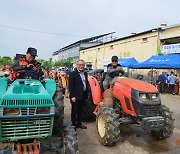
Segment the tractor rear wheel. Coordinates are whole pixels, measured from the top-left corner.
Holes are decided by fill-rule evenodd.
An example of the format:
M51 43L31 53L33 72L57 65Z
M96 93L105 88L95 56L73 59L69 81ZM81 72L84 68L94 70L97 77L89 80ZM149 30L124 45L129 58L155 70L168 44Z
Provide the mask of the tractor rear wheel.
M115 145L115 144L119 138L120 134L120 130L119 128L120 124L119 121L118 116L112 108L106 106L99 108L99 109L96 120L98 133L100 138L100 142L105 146L111 146Z
M40 153L53 153L51 152L58 154L77 154L79 153L78 149L78 145L77 134L75 130L72 126L63 126L63 131L62 131L60 136L55 135L55 136L50 137L42 139L40 139L40 144L41 142L40 149Z
M88 99L86 100L84 108L83 121L94 121L96 118L95 114L93 114L93 110L94 111L96 106L93 102L91 90L88 91L90 91L88 95Z
M172 113L173 112L170 112L169 108L164 105L161 105L160 108L160 114L163 118L164 116L164 125L163 129L162 129L158 131L151 131L151 134L156 138L160 140L162 140L169 137L173 132L174 126L174 119Z
M62 149L59 150L59 153L68 154L79 154L78 147L77 133L76 132L74 128L72 127L74 126L64 126L64 130L63 128L64 132L63 141L63 145Z
M64 98L63 94L61 90L57 88L56 92L53 98L55 105L55 114L54 118L53 133L55 134L59 132L61 129L62 131L63 126L64 112Z

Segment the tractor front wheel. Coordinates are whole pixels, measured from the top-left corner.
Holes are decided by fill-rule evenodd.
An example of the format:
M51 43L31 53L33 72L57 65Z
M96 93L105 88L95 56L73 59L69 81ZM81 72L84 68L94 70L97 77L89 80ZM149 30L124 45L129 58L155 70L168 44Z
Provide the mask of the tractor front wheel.
M100 142L105 146L111 146L115 145L115 144L119 138L120 134L120 132L119 125L120 125L119 121L118 116L112 108L105 106L99 109L96 120L98 133L100 138Z
M151 131L151 134L156 138L160 140L162 140L169 137L173 132L174 126L174 119L172 113L173 112L170 112L169 108L164 105L163 105L161 106L160 107L160 114L163 118L164 116L164 125L163 129L162 129L158 131Z

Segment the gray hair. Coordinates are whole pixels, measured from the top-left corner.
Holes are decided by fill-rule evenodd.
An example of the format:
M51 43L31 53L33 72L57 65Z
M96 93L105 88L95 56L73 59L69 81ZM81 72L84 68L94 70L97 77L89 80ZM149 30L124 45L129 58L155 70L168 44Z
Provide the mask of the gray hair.
M83 61L85 65L85 61L82 59L78 59L76 63L77 65L79 61Z

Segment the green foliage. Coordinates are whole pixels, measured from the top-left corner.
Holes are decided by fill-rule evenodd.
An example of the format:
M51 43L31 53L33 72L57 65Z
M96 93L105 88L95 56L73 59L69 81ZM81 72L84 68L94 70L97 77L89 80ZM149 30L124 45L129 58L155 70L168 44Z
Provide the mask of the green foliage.
M53 69L51 68L55 65L54 64L52 60L52 58L48 58L50 59L46 61L42 59L38 59L38 62L42 63L41 64L41 66L43 66L47 69Z
M0 58L0 65L11 65L15 62L14 61L11 57L5 56L1 57Z
M72 67L72 58L69 58L65 60L62 60L53 62L52 59L53 58L48 58L50 59L46 61L42 59L38 59L38 62L40 62L42 66L43 66L48 69L52 69L54 67L61 67L59 66L66 67Z
M59 66L66 67L72 67L72 60L74 59L71 58L69 58L65 60L60 60L55 62L54 65L56 67L61 67Z
M47 61L43 59L38 59L37 61L41 63L41 66L43 66L48 69L52 69L54 67L61 67L59 66L66 67L72 67L72 58L69 58L65 60L62 60L54 62L53 63L52 58L49 58ZM14 63L15 59L15 57L13 58L6 56L1 57L0 55L0 65L12 65Z

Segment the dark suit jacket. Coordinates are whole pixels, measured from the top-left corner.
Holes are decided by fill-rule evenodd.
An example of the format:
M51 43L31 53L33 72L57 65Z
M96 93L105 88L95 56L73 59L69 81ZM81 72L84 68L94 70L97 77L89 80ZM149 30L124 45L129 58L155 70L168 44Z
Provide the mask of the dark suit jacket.
M70 100L73 96L74 97L78 100L81 100L83 95L83 83L79 73L77 69L74 70L76 71L71 72L69 76L69 85L68 83L69 88L70 96L69 94ZM88 87L89 85L87 77L88 76L87 72L84 72L86 84L86 99L88 95Z

